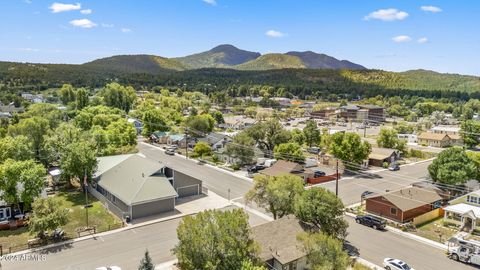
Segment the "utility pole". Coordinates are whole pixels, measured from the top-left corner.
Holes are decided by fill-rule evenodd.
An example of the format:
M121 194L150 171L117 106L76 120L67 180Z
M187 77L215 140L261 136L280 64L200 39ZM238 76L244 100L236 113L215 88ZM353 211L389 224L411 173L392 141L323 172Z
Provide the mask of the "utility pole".
M367 129L366 123L368 122L364 121L363 123L364 129L364 139L366 136L366 127Z
M185 131L185 143L186 157L188 160L188 128L186 128Z
M336 176L335 191L336 196L338 197L338 184L339 178L338 163L338 157L336 160Z
M84 179L85 197L85 201L86 219L86 226L88 229L89 225L88 208L89 208L88 199L88 184L87 180L86 169L85 170L84 175Z

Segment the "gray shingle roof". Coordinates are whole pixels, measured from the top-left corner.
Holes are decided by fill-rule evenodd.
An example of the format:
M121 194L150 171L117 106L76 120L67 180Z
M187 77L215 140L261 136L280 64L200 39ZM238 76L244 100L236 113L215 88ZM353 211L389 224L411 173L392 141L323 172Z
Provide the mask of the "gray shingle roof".
M301 243L297 239L297 235L302 232L308 231L310 228L294 217L288 216L251 228L253 239L260 245L260 252L259 257L265 261L274 258L282 264L285 264L306 256Z
M103 188L128 205L137 204L144 202L177 196L177 194L172 186L164 175L159 173L159 170L164 167L161 163L150 160L137 154L125 155L111 156L98 158L98 169L95 176L98 180L98 184Z

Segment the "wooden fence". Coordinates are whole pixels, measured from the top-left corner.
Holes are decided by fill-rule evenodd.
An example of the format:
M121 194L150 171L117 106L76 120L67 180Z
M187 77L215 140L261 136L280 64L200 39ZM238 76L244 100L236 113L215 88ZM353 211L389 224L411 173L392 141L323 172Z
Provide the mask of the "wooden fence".
M443 208L438 208L431 211L416 217L412 220L413 225L417 226L428 222L436 218L440 217L444 215L444 211Z

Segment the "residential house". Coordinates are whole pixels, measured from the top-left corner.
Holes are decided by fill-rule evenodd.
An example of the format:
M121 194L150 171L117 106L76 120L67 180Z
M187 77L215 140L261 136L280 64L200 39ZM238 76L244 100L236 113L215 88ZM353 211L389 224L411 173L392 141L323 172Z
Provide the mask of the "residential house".
M258 244L260 249L259 256L260 259L265 262L265 266L269 269L286 270L304 270L309 269L307 263L306 254L302 247L302 243L297 239L297 235L303 232L307 232L311 230L311 227L291 216L287 216L258 226L252 227L251 231L254 241Z
M128 123L129 123L133 124L136 130L137 130L137 134L141 134L143 129L143 125L142 122L137 119L133 118L129 118L127 119Z
M408 187L393 191L388 192L379 195L377 194L366 197L366 211L372 214L384 217L391 220L402 223L408 222L412 220L416 217L431 211L442 206L444 198L438 193L435 190L431 189L416 187Z
M396 149L372 147L371 152L368 159L368 164L372 166L382 167L384 163L388 163L388 164L392 163L396 161L400 158L400 151L396 150Z
M331 181L337 178L336 172L327 172L324 168L320 169L316 166L304 169L304 166L294 162L282 160L279 160L272 165L272 166L260 171L261 174L273 177L286 174L290 174L295 175L300 177L307 183L313 184L322 182L326 182ZM323 174L322 176L316 175L317 170L325 171L327 175Z
M135 219L172 211L174 210L176 198L201 194L202 187L202 181L165 166L161 163L148 159L140 154L131 154L129 155L122 155L102 157L98 157L98 168L93 177L92 183L88 186L89 192L104 203L111 212L123 219Z
M397 134L397 138L403 140L404 140L408 143L406 144L417 144L418 142L418 136L414 134Z
M42 94L35 94L27 93L23 93L22 92L21 97L30 102L35 103L44 103L45 101L45 100Z
M450 201L448 206L444 207L445 212L444 219L459 225L460 229L468 232L472 232L475 229L480 226L480 190L476 190L458 198L454 199Z
M0 119L5 118L3 119L12 118L12 114L9 112L0 112Z
M219 123L219 127L226 129L241 130L243 130L250 127L256 123L256 120L252 118L241 115L237 115L239 116L233 116L225 117L224 119L224 123L220 124Z
M9 114L16 113L23 113L25 111L24 107L20 106L21 107L15 107L14 103L13 102L7 105L4 105L0 103L0 113L11 113Z
M212 149L212 150L217 151L222 151L226 149L226 145L231 142L232 142L232 138L224 134L213 132L207 134L207 136L196 139L198 143L200 141L208 143Z
M267 168L259 172L262 174L269 176L278 176L284 174L291 174L298 175L303 177L303 173L305 172L303 166L297 163L283 160L279 160L276 162L270 167Z
M449 145L455 146L453 145L459 146L463 145L463 141L461 135L461 128L457 126L436 126L431 129L430 128L430 132L438 134L448 134L451 140L451 144Z
M287 107L293 105L291 104L292 100L290 98L280 97L273 97L269 99L279 103L281 105L279 106Z
M450 135L443 133L422 132L418 137L418 144L427 146L436 147L441 147L439 148L451 146L453 143L454 145L454 140L450 137L455 135Z
M456 126L436 126L432 128L431 127L430 132L435 133L441 134L456 135L460 135L461 130L460 127Z

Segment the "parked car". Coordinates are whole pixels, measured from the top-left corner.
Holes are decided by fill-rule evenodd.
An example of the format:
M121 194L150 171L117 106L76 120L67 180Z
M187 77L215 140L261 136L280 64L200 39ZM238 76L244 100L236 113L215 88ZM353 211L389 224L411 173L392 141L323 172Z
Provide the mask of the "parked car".
M309 147L307 150L307 152L314 154L319 154L320 152L320 148L318 147Z
M368 226L373 228L374 229L385 229L386 225L386 220L370 215L364 215L362 216L357 216L355 219L356 223Z
M361 195L361 199L363 200L364 199L368 196L372 194L374 194L374 192L370 191L364 191Z
M384 268L388 270L414 270L414 269L404 262L398 259L389 258L385 258L383 264Z
M174 155L175 154L175 150L171 148L167 148L165 151L165 154L170 155Z
M121 270L121 268L117 266L109 266L107 267L99 267L95 269L97 270Z
M388 170L392 171L396 171L400 170L400 166L396 163L391 164L388 168Z
M326 175L326 173L320 170L316 170L315 172L314 170L314 178L316 178L321 177Z
M259 171L260 170L266 169L265 168L265 166L263 165L258 164L254 165L248 168L247 171L250 173L255 173Z

